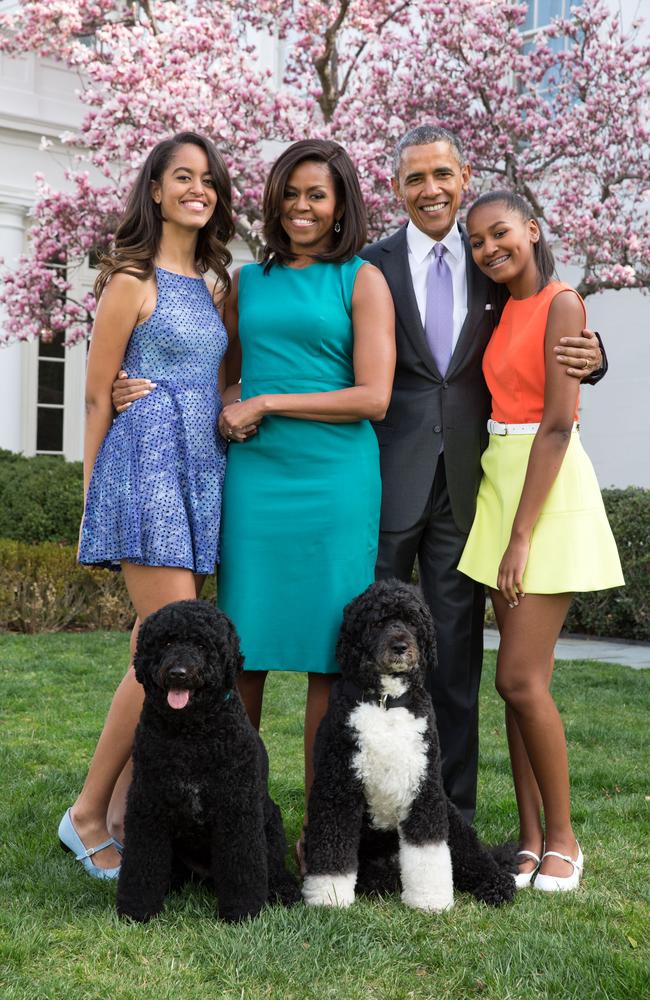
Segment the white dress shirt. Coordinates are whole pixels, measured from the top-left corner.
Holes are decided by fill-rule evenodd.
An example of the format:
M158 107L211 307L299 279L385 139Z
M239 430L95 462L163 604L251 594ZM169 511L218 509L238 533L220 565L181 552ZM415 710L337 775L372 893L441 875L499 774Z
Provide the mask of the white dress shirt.
M444 256L452 274L453 290L453 319L452 352L455 347L468 311L467 298L466 255L458 225L454 224L449 232L441 242L445 246L447 251ZM409 221L407 228L408 259L414 290L423 327L425 323L427 273L433 257L433 250L436 242Z

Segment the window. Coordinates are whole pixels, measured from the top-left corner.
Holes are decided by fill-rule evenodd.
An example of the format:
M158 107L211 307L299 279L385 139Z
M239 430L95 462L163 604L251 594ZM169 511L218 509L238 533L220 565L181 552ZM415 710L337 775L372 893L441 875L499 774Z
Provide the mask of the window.
M558 17L569 18L571 7L580 6L581 0L529 0L527 5L528 9L526 20L523 29L524 33L532 32L549 25L552 19Z
M36 453L47 454L64 454L64 409L65 363L66 356L63 333L59 333L49 342L38 341L36 420ZM65 279L67 272L64 255L57 259L52 259L49 267L56 271ZM53 305L60 293L55 293Z
M553 18L569 18L571 14L571 9L581 5L582 0L529 0L527 7L527 13L526 20L522 28L525 40L523 50L526 54L535 48L535 36L538 31L549 26ZM546 72L541 92L547 101L551 99L557 82L556 71L552 68ZM560 36L548 39L548 45L552 52L561 52L566 48L567 42L565 37Z
M20 419L22 451L27 455L40 454L62 455L69 461L81 460L83 452L85 366L88 342L84 339L65 347L66 332L62 330L49 341L31 340L22 345L24 358L23 371L22 410ZM86 261L71 269L66 269L66 264L60 260L51 262L50 266L61 274L69 274L72 286L69 294L77 301L81 301L84 294L91 290L95 274ZM59 304L60 290L52 288L51 309Z
M65 349L61 333L53 341L46 343L40 341L38 347L37 397L36 453L63 454L63 428L65 373Z

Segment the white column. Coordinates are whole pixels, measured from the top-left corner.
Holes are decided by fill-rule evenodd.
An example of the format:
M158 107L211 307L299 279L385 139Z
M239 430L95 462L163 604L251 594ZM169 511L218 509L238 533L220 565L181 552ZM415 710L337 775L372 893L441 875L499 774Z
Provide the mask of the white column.
M65 376L63 442L64 457L69 461L78 461L83 459L83 443L85 419L85 406L84 395L87 349L87 341L83 340L71 347L66 348L65 363Z
M23 353L21 344L15 343L8 346L0 346L0 448L16 451L20 451L22 446L21 429L22 399L22 363ZM24 221L27 208L21 205L0 202L0 257L4 258L5 265L10 267L15 264L23 250L24 242ZM2 326L4 309L0 306L0 326Z

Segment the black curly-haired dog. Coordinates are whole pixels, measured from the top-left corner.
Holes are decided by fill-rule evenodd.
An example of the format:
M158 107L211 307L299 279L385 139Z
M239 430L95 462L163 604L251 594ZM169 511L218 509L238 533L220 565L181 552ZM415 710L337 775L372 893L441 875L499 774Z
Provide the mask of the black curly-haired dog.
M220 917L230 922L257 915L268 900L290 905L301 899L297 882L285 867L286 842L279 809L267 792L268 760L264 745L248 719L234 684L243 661L235 628L227 617L207 601L186 600L169 604L148 617L140 628L135 659L135 675L144 688L145 699L133 749L133 780L128 796L125 824L125 848L118 882L117 907L119 914L143 922L160 912L179 861L197 871L207 866L217 897Z
M346 606L336 652L342 674L334 688L327 713L318 729L314 753L315 776L309 801L305 848L306 872L302 897L311 905L347 906L354 901L357 878L360 890L393 890L399 872L403 900L409 907L436 912L453 906L453 886L489 904L498 905L514 898L516 882L506 869L514 860L505 855L503 869L443 792L439 744L432 701L423 684L426 670L435 668L435 637L432 616L415 588L396 580L377 582Z

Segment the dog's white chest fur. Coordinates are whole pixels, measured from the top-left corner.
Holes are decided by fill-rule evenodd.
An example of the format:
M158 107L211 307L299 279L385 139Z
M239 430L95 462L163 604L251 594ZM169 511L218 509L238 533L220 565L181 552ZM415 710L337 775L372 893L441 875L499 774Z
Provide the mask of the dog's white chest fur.
M375 704L361 703L351 713L349 723L357 735L358 749L352 759L352 767L362 783L372 825L378 829L395 829L407 816L422 783L427 764L427 748L424 736L427 723L426 717L415 717L407 708L399 707L386 710Z

